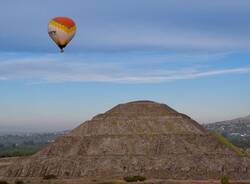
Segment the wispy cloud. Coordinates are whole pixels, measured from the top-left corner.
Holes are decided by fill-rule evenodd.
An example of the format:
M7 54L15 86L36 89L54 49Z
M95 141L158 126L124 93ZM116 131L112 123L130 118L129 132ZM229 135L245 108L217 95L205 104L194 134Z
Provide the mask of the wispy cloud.
M187 26L180 27L170 26L170 24L168 28L159 26L155 27L154 25L140 26L132 24L130 25L119 25L119 23L115 25L109 25L107 29L104 30L99 27L95 27L93 30L89 30L90 33L86 36L81 37L75 40L76 45L82 48L88 48L94 50L166 50L170 50L181 51L185 50L190 51L228 51L236 49L243 49L250 48L250 42L247 35L244 36L235 34L225 33L220 31L202 30L198 28L191 28ZM132 27L134 28L128 31L127 27Z
M218 70L198 71L190 71L189 69L182 71L169 71L165 72L165 75L160 75L157 73L153 73L150 75L145 75L141 74L128 76L127 77L113 78L111 77L104 81L115 82L135 83L156 83L172 81L181 80L186 80L204 77L221 75L230 74L237 74L250 73L250 67L248 68L242 68L224 69Z
M89 82L93 81L98 82L133 83L156 83L180 80L187 80L204 77L232 74L237 74L250 73L250 66L221 66L213 67L213 65L206 63L202 63L202 65L195 60L199 60L200 62L209 60L207 55L198 57L197 55L191 56L186 56L180 55L178 61L178 55L168 57L164 55L162 56L157 55L155 58L150 54L150 60L144 58L148 56L129 58L129 57L125 59L120 56L115 57L111 56L102 58L102 56L96 58L86 57L84 60L82 56L78 57L62 57L53 55L49 55L45 57L31 56L33 57L21 57L13 58L8 60L0 59L0 80L16 80L20 79L29 80L36 82ZM217 57L221 59L222 55L215 55L210 58L214 59ZM176 61L173 64L167 59ZM180 63L183 59L189 61ZM117 58L123 58L120 60Z
M198 71L182 73L178 73L175 75L165 76L162 77L161 81L179 80L184 80L197 78L211 76L221 75L230 74L235 74L250 73L250 66L249 68L245 68L245 67L243 68L236 68L226 69L214 70L202 71Z
M7 78L5 77L0 77L0 80L7 80Z

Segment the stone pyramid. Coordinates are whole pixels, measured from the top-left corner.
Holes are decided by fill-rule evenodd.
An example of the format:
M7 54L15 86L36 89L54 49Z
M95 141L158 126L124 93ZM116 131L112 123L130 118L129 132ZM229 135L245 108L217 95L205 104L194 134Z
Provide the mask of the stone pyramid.
M136 101L118 105L105 113L97 115L92 119L84 123L36 154L26 159L22 159L9 167L5 174L7 177L38 177L53 174L59 177L67 178L78 177L96 178L100 177L105 178L118 178L130 175L142 175L148 178L194 179L220 178L224 174L236 179L250 179L250 160L233 149L211 134L196 122L186 115L179 113L166 105L149 101Z

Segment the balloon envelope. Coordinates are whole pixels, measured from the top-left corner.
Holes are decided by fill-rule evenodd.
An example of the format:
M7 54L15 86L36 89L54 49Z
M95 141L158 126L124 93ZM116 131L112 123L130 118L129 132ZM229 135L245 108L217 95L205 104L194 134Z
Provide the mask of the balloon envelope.
M48 33L51 38L58 46L61 50L61 52L63 52L63 48L67 46L67 44L71 41L74 36L76 32L76 26L75 22L71 19L67 17L55 17L49 22L48 27Z

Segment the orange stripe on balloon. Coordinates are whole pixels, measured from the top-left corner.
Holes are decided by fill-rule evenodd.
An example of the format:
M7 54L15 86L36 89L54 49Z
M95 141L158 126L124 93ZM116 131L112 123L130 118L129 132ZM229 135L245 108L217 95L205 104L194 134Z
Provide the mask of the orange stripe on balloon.
M63 25L69 28L71 28L71 27L75 26L75 24L73 20L69 18L65 17L57 17L53 19L54 21Z
M64 32L71 33L76 31L76 26L74 26L70 28L66 27L66 26L59 23L53 20L49 22L49 25L52 25L64 31Z

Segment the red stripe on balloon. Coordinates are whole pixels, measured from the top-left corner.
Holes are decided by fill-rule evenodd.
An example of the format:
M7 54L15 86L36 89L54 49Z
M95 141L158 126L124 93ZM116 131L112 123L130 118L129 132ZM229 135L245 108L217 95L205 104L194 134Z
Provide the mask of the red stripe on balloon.
M65 17L57 17L53 19L55 21L61 24L66 26L66 27L70 28L74 26L75 26L75 24L73 20L69 18Z

